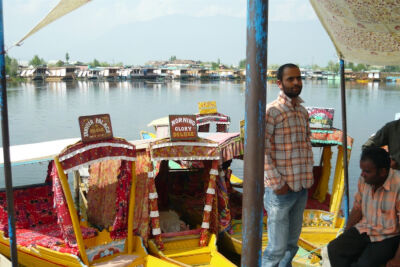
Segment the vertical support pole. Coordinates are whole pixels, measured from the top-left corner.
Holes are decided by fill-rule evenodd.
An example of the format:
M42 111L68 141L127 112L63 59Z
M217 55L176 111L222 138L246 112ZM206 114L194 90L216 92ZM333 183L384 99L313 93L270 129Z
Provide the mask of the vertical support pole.
M346 221L347 221L349 214L349 192L348 169L348 149L347 138L347 124L346 105L345 82L344 60L340 58L340 67L341 89L341 93L342 123L343 137L343 141L342 141L344 149L343 150L344 154L343 159L344 172L345 186L345 215Z
M241 266L248 267L261 266L261 254L263 207L264 181L264 167L265 119L266 95L267 41L268 15L268 0L247 0L247 40L246 63L246 89L245 112L245 137L244 144L245 148L244 161L243 209L242 214L243 230Z
M131 164L131 187L129 199L128 214L127 245L127 254L131 254L133 250L133 230L134 212L135 208L136 184L137 177L136 176L136 165L134 161Z
M16 241L15 218L12 179L9 143L8 110L7 101L6 80L5 61L4 38L3 10L2 0L0 0L0 68L1 90L0 102L1 114L2 138L3 149L4 165L4 170L6 190L7 204L8 220L10 247L10 253L12 262L12 266L18 266L17 252Z
M78 215L80 216L80 210L81 212L80 205L80 187L81 181L80 174L78 170L77 170L73 172L73 177L74 195L74 201L76 210L78 211Z

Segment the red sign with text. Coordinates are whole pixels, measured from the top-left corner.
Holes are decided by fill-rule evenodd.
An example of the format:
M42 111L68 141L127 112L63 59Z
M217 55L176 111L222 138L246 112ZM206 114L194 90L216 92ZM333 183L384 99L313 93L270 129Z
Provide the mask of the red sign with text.
M98 114L100 115L83 116L79 117L79 122L81 134L82 142L85 143L93 141L107 140L113 138L112 128L111 124L111 120L109 114Z
M197 129L196 116L194 115L169 115L170 136L172 141L185 140L196 140L197 138Z

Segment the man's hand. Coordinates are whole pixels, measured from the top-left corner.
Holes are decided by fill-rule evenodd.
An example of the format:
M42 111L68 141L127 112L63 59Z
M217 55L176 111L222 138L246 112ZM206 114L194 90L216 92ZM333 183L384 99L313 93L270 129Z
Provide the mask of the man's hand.
M286 194L289 190L290 189L287 183L285 183L284 186L283 186L279 189L274 190L274 193L277 195L282 195Z
M397 259L396 257L387 262L386 267L400 267L400 259Z

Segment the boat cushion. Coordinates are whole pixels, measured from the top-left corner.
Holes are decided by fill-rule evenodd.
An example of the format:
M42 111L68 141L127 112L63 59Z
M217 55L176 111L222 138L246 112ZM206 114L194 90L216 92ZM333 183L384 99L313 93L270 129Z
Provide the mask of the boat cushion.
M62 252L71 253L77 255L78 251L76 247L71 247L66 245L62 234L61 228L57 221L57 217L53 205L53 197L52 186L49 184L41 184L39 185L26 187L24 188L14 189L14 205L15 211L17 244L28 247L38 245ZM0 192L0 230L4 231L5 236L8 236L8 223L7 206L5 192ZM97 233L96 229L85 227L81 227L82 235L84 239L94 237Z
M53 224L50 224L33 227L29 229L16 229L17 244L23 246L29 247L34 246L40 246L52 249L58 251L71 254L78 255L79 251L77 247L72 247L65 245L59 225L57 223ZM84 239L94 237L96 234L96 230L91 228L83 227L81 225L82 236L83 234Z

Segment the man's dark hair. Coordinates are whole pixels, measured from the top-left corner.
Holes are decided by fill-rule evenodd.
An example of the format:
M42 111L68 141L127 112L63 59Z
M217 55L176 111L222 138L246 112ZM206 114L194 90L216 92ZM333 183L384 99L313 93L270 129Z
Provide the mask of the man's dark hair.
M286 68L298 68L298 66L294 64L290 63L289 63L282 65L278 68L277 73L277 80L283 81L282 80L283 73Z
M384 168L388 170L390 169L390 157L388 152L384 149L380 147L379 147L374 146L363 149L361 156L361 161L369 160L372 161L377 169L381 169Z

